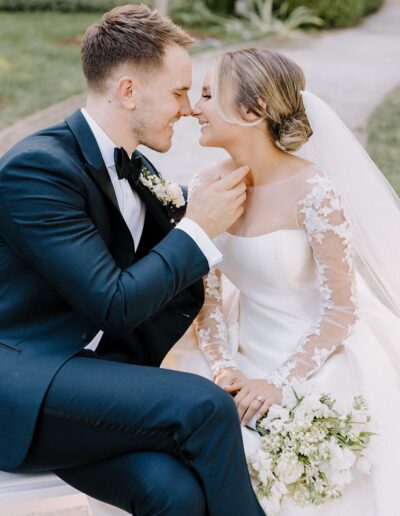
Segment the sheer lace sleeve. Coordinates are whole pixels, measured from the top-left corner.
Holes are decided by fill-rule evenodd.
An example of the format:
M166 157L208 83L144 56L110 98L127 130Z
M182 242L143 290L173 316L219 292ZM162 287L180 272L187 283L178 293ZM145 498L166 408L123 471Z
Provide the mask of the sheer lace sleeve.
M195 321L195 328L199 346L208 363L214 378L223 369L229 367L237 368L228 340L226 323L224 318L222 300L222 289L221 272L215 267L210 270L208 274L204 279L205 297L205 301L203 306ZM218 172L218 165L213 165L195 175L190 182L189 187L189 197Z
M208 274L204 279L205 293L205 302L195 322L195 327L198 340L199 346L207 361L214 377L223 369L229 367L237 368L228 340L227 333L227 329L222 308L222 296L221 273L217 268L212 268Z
M320 294L320 316L299 342L295 353L280 367L266 378L278 388L295 378L301 380L306 379L322 366L326 360L344 340L357 319L357 312L351 236L349 225L346 219L341 201L329 180L322 175L318 174L306 180L307 192L298 204L298 213L299 223L306 231L315 262Z

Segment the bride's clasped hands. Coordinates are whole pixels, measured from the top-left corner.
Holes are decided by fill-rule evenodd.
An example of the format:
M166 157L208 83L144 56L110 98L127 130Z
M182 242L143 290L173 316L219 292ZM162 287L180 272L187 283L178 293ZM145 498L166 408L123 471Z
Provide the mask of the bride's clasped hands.
M282 398L282 391L267 381L262 379L248 379L240 370L232 368L228 368L221 371L214 379L215 383L234 396L234 400L237 407L240 421L242 425L246 426L252 421L254 417L258 420L265 416L271 406L280 402Z

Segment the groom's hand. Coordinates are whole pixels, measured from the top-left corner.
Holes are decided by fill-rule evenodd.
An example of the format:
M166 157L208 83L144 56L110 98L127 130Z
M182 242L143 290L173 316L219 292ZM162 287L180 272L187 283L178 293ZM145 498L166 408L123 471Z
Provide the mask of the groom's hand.
M223 233L242 215L244 210L243 205L246 198L246 186L243 180L249 170L249 166L243 166L222 178L218 178L213 182L208 184L204 187L197 190L193 193L189 200L186 212L186 216L198 224L207 234L211 239Z

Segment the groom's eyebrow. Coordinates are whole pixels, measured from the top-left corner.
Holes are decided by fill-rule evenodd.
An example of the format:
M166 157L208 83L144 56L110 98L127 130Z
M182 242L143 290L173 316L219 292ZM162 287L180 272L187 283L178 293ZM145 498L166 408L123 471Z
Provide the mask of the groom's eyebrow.
M186 86L181 86L183 87L178 87L173 90L173 91L178 92L185 92L190 90L190 87Z

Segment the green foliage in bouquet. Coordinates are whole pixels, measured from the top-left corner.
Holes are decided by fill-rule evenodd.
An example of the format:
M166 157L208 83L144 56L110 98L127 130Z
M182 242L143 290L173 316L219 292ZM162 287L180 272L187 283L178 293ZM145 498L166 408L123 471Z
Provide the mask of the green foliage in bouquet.
M119 0L0 0L0 10L7 11L48 11L71 12L104 12L124 3L123 1ZM141 3L150 3L145 1L141 0Z
M379 0L292 0L287 0L283 2L279 0L274 0L275 7L278 8L285 2L288 6L289 13L301 6L314 10L315 14L324 20L326 27L337 28L342 28L354 26L362 19L366 12L366 3L377 3Z

